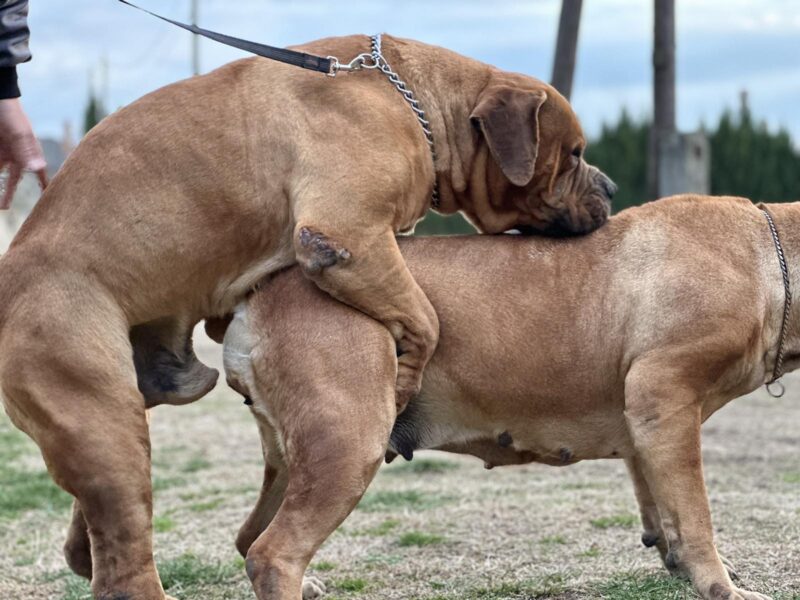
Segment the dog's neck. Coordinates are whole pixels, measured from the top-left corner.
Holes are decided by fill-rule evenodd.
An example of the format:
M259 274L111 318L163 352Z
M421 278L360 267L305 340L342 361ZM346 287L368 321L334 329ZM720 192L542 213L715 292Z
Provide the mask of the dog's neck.
M449 214L465 208L474 208L487 203L489 184L486 180L490 175L491 169L487 168L488 152L481 151L479 145L480 137L472 125L470 116L478 102L478 98L488 83L495 68L439 47L427 46L425 54L421 55L415 46L386 34L383 38L383 53L389 64L414 93L419 101L432 130L436 157L435 170L440 197L440 213ZM452 93L455 87L459 93Z

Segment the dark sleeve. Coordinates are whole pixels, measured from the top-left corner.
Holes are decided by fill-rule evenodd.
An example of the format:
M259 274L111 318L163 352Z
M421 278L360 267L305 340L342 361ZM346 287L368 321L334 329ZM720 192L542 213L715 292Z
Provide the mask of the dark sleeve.
M0 0L0 99L19 97L20 93L17 83L16 65L30 60L31 56L28 43L29 37L29 31L27 23L28 9L28 0Z

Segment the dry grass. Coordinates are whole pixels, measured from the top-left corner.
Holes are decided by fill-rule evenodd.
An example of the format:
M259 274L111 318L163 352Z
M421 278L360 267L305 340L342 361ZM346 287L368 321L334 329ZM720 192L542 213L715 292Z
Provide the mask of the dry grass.
M563 470L537 465L484 471L479 461L425 452L411 463L384 467L361 505L331 538L313 561L312 572L328 584L328 598L366 599L483 600L542 598L674 599L695 597L683 583L666 577L655 552L641 547L633 493L621 460L584 463ZM157 558L165 585L177 598L213 600L253 598L232 539L254 501L262 473L258 436L248 412L234 394L220 388L209 398L189 407L156 409L152 429L155 490L155 539ZM706 470L720 551L736 564L746 586L784 600L800 598L800 378L792 378L785 398L774 401L761 392L737 401L714 417L704 430ZM36 448L4 419L0 421L0 598L48 598L70 600L88 598L86 584L68 573L61 554L69 512L69 498L49 484Z

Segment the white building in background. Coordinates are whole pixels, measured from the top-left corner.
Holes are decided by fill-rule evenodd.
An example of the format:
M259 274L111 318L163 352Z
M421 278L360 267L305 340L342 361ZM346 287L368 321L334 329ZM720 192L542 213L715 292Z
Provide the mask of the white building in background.
M7 249L16 232L24 221L40 197L40 191L36 176L27 173L20 183L10 209L5 211L0 211L0 254L4 253ZM72 148L71 136L66 131L64 140L60 141L44 138L40 140L48 165L48 175L51 179L63 163Z

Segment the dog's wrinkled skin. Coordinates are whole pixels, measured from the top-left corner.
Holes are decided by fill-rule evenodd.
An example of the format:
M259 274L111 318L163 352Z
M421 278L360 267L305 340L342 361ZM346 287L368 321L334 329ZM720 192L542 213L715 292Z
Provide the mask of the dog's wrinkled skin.
M394 234L411 229L428 208L435 178L439 185L442 213L462 211L484 232L495 233L514 227L584 233L604 224L614 184L579 157L585 141L573 110L553 88L530 77L504 72L439 48L385 36L384 56L420 98L435 137L436 168L418 122L398 91L377 70L330 77L261 59L249 59L155 92L106 119L87 136L49 187L0 263L0 380L5 407L13 422L37 441L55 481L79 499L79 510L88 523L91 541L68 544L69 563L91 578L95 597L152 600L164 598L152 558L148 436L145 407L193 402L213 387L218 374L200 363L192 351L189 332L200 318L228 314L263 276L297 262L317 286L387 325L400 347L396 401L402 406L418 389L423 368L439 337L436 313L403 262ZM302 47L308 52L350 59L370 48L367 36L321 40Z
M409 267L435 307L443 326L440 344L426 370L421 393L396 420L387 453L411 457L417 448L433 448L479 456L491 467L532 461L564 466L584 459L619 458L626 460L641 508L645 545L657 547L670 570L688 576L705 600L763 600L765 596L737 588L714 544L700 450L700 423L729 401L762 385L772 374L784 303L781 272L764 215L746 199L687 196L664 200L620 213L600 230L585 238L561 240L511 237L407 240L401 247ZM235 388L251 396L266 448L267 473L259 502L240 532L236 545L244 555L259 599L297 599L304 570L317 548L356 504L375 472L395 417L392 399L393 343L386 331L372 320L318 293L293 270L276 276L242 306L225 336L226 373ZM770 206L780 231L794 282L800 281L800 203ZM791 310L786 367L800 367L800 303Z

